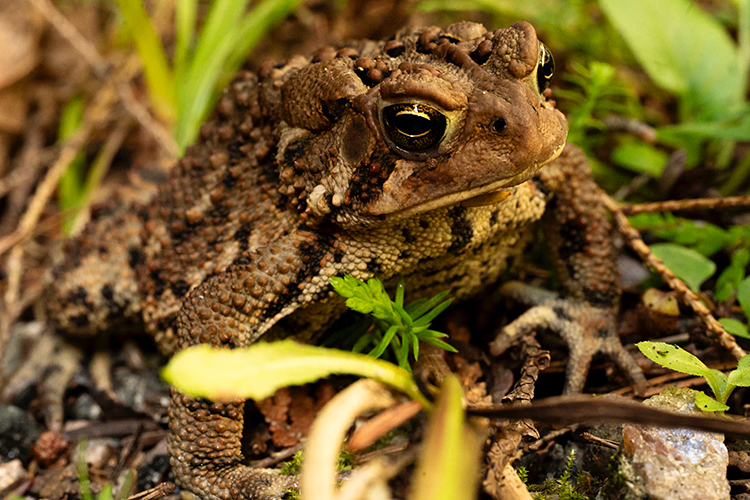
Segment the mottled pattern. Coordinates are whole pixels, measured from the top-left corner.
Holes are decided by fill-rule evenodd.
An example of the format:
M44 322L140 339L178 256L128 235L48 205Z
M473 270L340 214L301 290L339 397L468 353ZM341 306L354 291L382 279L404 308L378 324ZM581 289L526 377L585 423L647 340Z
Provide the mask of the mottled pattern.
M601 208L594 208L596 191L579 152L565 152L563 160L546 167L542 176L531 181L540 168L562 153L567 131L566 120L544 96L535 74L542 49L531 26L524 22L492 33L475 23L458 23L444 29L433 27L417 32L404 31L386 42L360 41L339 49L323 48L310 60L298 56L282 66L267 65L257 74L243 71L227 89L211 121L202 127L199 141L187 151L151 204L138 208L111 207L111 214L96 216L83 235L71 244L65 261L55 268L49 311L63 330L90 332L110 327L117 317L140 317L166 354L199 343L230 347L250 345L261 337L313 339L343 311L343 301L332 293L329 278L349 273L362 279L377 276L389 283L404 274L412 299L451 287L456 298L472 295L511 269L536 234L533 225L554 204L547 226L562 276L578 308L590 311L589 302L606 308L592 315L610 321L619 295L606 217ZM170 450L176 481L186 491L211 499L277 497L294 481L242 466L243 402L217 404L174 394L170 408ZM427 122L440 132L432 145L411 150L393 137L418 137ZM381 117L384 107L405 105L414 114L397 129L388 128ZM580 340L591 354L599 349L600 330ZM584 378L590 356L568 370ZM426 105L443 121L430 121L417 112ZM610 328L601 331L612 342L624 352Z

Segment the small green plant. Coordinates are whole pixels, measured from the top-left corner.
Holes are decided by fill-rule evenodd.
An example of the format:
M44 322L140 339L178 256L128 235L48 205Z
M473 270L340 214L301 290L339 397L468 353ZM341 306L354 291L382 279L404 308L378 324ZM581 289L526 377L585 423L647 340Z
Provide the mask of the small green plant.
M564 470L560 477L556 479L547 479L542 485L529 485L528 488L535 500L545 500L551 498L556 498L560 500L588 500L586 494L581 492L578 479L574 484L573 477L573 470L575 463L575 450L572 449L567 458Z
M591 138L586 132L591 129L601 130L605 128L601 118L610 113L629 114L623 102L627 96L628 91L624 84L616 79L615 68L607 63L593 61L586 65L578 63L573 65L572 72L563 74L562 78L575 86L577 90L555 89L555 98L571 102L570 110L567 114L569 128L568 141L587 150L591 147Z
M725 403L733 391L737 386L746 387L750 386L750 356L743 357L739 362L737 368L727 375L718 370L709 368L694 355L677 346L659 342L644 341L636 344L640 351L650 360L664 367L682 373L705 378L715 397L715 400L700 391L696 397L696 405L704 411L715 412L722 412L730 409Z
M81 500L113 500L113 486L111 482L106 482L101 491L95 496L92 494L91 485L88 474L88 465L85 458L88 442L85 438L78 442L76 467L80 491ZM125 476L119 495L118 500L123 500L128 497L132 487L134 478L132 471L128 471Z
M299 475L303 459L303 451L301 450L293 454L292 458L283 464L280 470L280 475ZM341 471L352 470L356 458L356 454L346 451L342 451L339 455L336 470Z
M645 230L669 242L652 245L651 249L677 277L686 282L693 291L699 292L703 284L717 272L717 265L709 258L718 253L729 254L730 262L716 277L714 292L715 300L725 302L725 306L731 306L737 300L745 316L745 321L729 318L720 318L720 322L729 333L744 338L750 338L747 322L750 317L750 278L747 274L747 269L750 262L750 225L736 225L725 229L705 221L695 221L670 214L638 214L629 219L633 226L641 231Z
M516 469L516 472L519 478L524 484L528 484L528 470L525 466L521 466Z
M280 475L298 475L301 467L303 455L303 451L301 450L295 453L291 458L291 459L285 462L280 469Z
M138 53L143 63L145 78L153 108L163 121L174 125L174 136L181 151L194 140L199 127L205 120L221 90L245 60L252 49L267 31L295 9L301 0L264 0L257 3L247 12L249 0L215 0L211 2L200 32L196 30L198 6L198 0L181 0L175 3L175 41L174 58L170 66L165 50L143 5L139 0L117 0L125 22L131 33Z
M450 291L444 291L427 300L419 300L404 306L404 281L400 279L396 288L396 298L392 301L380 280L371 277L366 283L348 275L342 277L333 277L330 281L335 291L347 299L346 304L350 309L363 314L370 314L373 318L373 326L357 342L353 348L354 352L361 352L368 346L374 344L368 355L378 358L391 346L400 367L410 370L408 359L409 351L413 350L414 359L418 360L420 340L451 352L457 352L454 348L439 338L446 338L446 334L429 329L431 321L451 304L452 299L444 300Z

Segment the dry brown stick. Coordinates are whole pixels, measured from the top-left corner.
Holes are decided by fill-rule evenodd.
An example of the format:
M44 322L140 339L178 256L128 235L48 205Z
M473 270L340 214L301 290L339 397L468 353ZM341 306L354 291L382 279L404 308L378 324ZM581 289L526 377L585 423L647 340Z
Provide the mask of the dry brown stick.
M664 265L663 261L654 255L641 237L640 233L631 225L617 203L602 191L601 196L604 204L612 213L618 228L634 251L638 254L646 265L656 271L670 288L676 291L685 304L692 308L705 324L709 332L713 333L721 345L726 349L738 360L746 354L744 350L738 346L734 338L725 330L699 298L683 281L679 279Z
M132 89L127 80L123 80L118 86L118 92L124 108L138 123L154 137L159 145L164 149L171 159L177 158L179 154L179 147L171 134L167 128L153 117L146 107L141 104L134 96ZM138 62L137 56L133 59Z
M709 198L670 200L648 203L626 205L622 205L620 208L625 215L634 215L644 213L695 210L702 209L712 209L742 207L746 207L750 206L750 196L740 196L717 198Z
M97 50L57 8L52 3L50 0L29 0L31 4L35 6L57 30L83 57L99 76L106 74L109 65L105 59L99 54Z
M179 149L176 143L168 131L150 115L148 111L132 96L132 91L127 84L140 68L140 57L133 54L122 66L118 79L118 92L125 108L157 141L172 158L176 157ZM94 45L90 43L64 15L57 10L50 0L29 0L50 22L58 31L82 56L100 78L106 76L111 66L110 62L101 55Z
M80 150L86 143L94 127L108 120L111 108L117 100L114 81L112 79L97 92L92 104L88 109L81 126L65 144L55 162L38 185L15 231L0 240L0 256L11 249L6 266L9 271L6 290L3 299L4 305L3 322L13 323L19 313L19 295L24 248L21 242L32 234L42 214L60 179ZM0 328L0 357L4 354L11 330L7 328Z

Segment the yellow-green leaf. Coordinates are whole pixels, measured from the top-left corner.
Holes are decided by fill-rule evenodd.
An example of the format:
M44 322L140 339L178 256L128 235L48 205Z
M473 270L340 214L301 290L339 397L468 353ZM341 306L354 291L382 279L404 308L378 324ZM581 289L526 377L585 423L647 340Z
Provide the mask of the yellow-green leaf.
M269 396L282 387L309 383L333 374L349 374L372 378L400 390L427 407L430 406L420 392L411 376L407 371L392 364L361 354L300 344L290 340L270 343L259 343L251 347L238 349L214 348L208 345L193 346L176 354L162 371L163 378L184 393L213 400L244 399L260 400Z
M413 490L410 496L411 500L468 500L476 498L476 489L479 483L479 471L481 439L471 425L466 421L462 403L463 391L457 379L450 374L444 380L435 410L432 414L418 462Z
M723 404L708 396L702 392L698 392L696 395L695 403L697 407L703 411L710 412L722 412L727 410L730 408L728 406Z
M650 360L664 367L683 373L695 376L705 377L710 374L709 368L701 361L697 357L677 346L660 342L643 341L636 344L639 350Z

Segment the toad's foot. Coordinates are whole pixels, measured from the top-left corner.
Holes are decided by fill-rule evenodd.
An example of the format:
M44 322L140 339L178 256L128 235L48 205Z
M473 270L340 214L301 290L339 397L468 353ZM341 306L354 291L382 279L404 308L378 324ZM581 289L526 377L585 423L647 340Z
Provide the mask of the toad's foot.
M565 394L573 394L582 392L593 356L599 351L612 359L617 365L631 380L637 394L642 394L645 388L646 380L639 366L622 345L616 332L616 308L601 308L585 303L560 298L557 294L519 282L508 282L501 287L500 292L504 295L532 307L512 322L504 327L491 344L491 353L497 357L521 337L535 330L546 328L559 334L569 347L569 360L566 372Z
M207 500L280 500L288 495L291 490L298 490L298 477L294 475L281 475L277 469L257 469L241 464L241 433L243 400L233 403L216 403L179 394L173 389L170 410L170 427L169 446L173 471L177 483L189 497Z

